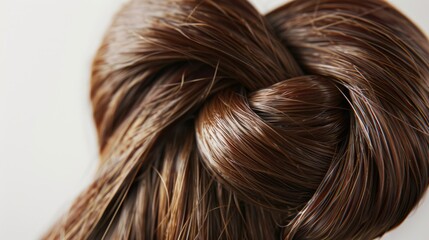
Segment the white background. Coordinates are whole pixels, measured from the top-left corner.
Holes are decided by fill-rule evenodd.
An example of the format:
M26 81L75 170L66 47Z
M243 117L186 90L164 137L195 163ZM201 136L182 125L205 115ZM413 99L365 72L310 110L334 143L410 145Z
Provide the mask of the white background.
M89 87L89 68L92 57L112 16L124 0L8 0L0 0L0 239L37 239L67 207L76 196L91 180L97 163L97 147L94 128L92 124L88 93ZM407 239L420 240L429 239L429 197L427 197L402 225L382 238L388 240L398 240ZM429 32L429 0L391 0L394 4L413 20L427 33ZM281 4L286 0L260 1L253 0L255 4L263 13Z

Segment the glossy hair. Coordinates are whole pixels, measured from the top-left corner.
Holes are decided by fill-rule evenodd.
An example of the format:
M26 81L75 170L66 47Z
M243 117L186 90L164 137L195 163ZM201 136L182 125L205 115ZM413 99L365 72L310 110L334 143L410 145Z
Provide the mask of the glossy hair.
M402 222L423 196L429 184L429 41L416 26L387 2L379 0L295 0L263 16L246 0L131 0L120 10L106 34L93 62L90 94L99 143L100 165L94 181L75 201L71 208L43 238L48 239L356 239L372 239L382 235Z

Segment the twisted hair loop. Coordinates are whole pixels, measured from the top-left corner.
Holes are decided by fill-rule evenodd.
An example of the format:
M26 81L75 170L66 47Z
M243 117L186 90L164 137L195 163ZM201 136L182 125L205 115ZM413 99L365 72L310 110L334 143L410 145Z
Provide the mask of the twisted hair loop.
M90 94L100 149L100 165L95 180L77 199L69 211L46 235L46 239L334 239L372 239L382 235L402 222L422 197L429 184L429 42L414 24L387 2L379 0L295 0L263 16L245 0L132 0L119 11L107 32L93 62Z

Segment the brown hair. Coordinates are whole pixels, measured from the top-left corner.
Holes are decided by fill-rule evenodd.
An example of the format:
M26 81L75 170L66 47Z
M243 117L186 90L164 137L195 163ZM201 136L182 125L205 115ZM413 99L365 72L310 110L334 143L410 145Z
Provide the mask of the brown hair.
M294 0L263 17L245 0L132 0L124 6L114 19L94 59L90 93L98 136L101 160L95 180L76 200L69 211L46 235L45 239L368 239L376 238L401 223L422 197L429 184L429 42L414 24L384 0Z

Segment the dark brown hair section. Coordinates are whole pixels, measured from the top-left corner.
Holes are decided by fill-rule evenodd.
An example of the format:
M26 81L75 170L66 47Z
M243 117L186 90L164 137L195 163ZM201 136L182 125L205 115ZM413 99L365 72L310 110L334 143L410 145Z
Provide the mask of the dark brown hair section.
M132 0L123 7L108 30L93 63L91 85L91 96L100 149L100 164L95 180L76 200L70 209L43 238L50 239L372 239L399 225L422 197L429 184L429 42L416 26L384 0L293 0L263 17L245 0Z

